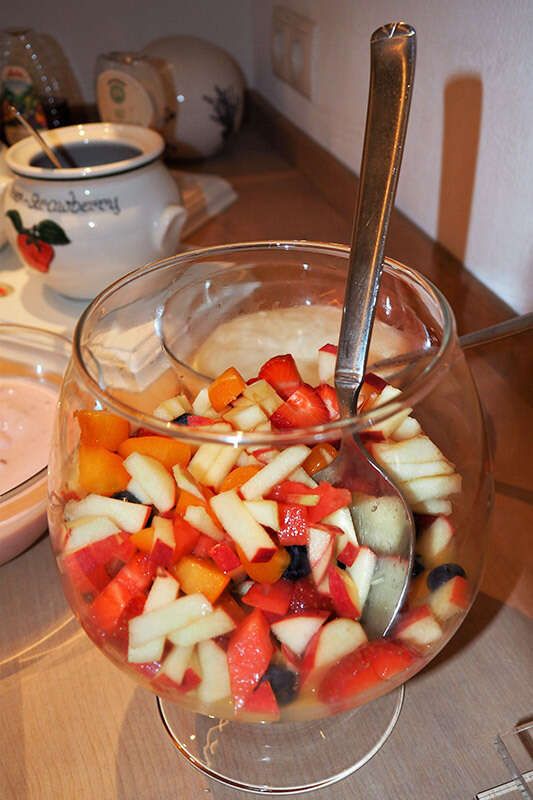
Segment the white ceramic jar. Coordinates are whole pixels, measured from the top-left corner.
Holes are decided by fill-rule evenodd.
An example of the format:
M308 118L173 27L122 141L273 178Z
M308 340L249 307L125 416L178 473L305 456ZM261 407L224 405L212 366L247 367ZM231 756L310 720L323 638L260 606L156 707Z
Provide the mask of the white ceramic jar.
M177 184L160 159L164 146L163 138L155 131L132 125L96 123L62 128L43 134L67 167L60 170L52 168L33 138L26 138L7 149L6 162L13 176L0 177L2 192L1 215L8 239L23 263L50 288L68 297L82 299L92 298L115 279L143 264L175 253L186 214L181 204Z

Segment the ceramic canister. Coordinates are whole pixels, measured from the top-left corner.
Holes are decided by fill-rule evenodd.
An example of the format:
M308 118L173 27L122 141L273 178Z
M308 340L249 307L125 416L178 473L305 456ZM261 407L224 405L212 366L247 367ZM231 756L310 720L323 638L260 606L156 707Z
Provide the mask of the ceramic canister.
M6 162L12 174L0 177L2 193L2 218L9 241L24 264L49 287L68 297L83 299L92 298L115 279L143 264L175 253L186 214L181 204L177 184L160 159L164 146L163 138L157 132L138 126L102 123L63 127L43 134L48 143L57 153L65 168L54 169L31 136L8 148Z

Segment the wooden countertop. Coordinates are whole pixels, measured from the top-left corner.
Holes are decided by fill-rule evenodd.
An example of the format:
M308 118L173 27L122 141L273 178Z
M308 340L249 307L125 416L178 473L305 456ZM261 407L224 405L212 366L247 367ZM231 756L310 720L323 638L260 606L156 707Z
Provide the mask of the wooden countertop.
M431 798L435 800L460 800L509 778L492 744L495 735L532 714L531 655L533 651L532 612L532 549L528 541L533 525L530 443L532 439L530 384L533 336L529 334L476 352L469 358L488 417L490 434L496 446L495 465L496 494L492 535L481 592L463 626L441 655L407 686L406 701L397 728L381 752L358 773L334 787L311 795L322 800ZM62 594L47 539L0 569L0 714L0 796L6 800L149 800L209 797L226 800L247 796L200 777L174 752L160 725L152 696L132 684L95 649L71 617ZM255 96L251 119L224 155L195 168L228 177L240 196L234 205L191 236L187 243L202 245L271 238L349 242L355 178ZM386 253L418 268L444 290L456 313L461 333L513 316L513 312L479 283L450 256L399 214L394 215Z

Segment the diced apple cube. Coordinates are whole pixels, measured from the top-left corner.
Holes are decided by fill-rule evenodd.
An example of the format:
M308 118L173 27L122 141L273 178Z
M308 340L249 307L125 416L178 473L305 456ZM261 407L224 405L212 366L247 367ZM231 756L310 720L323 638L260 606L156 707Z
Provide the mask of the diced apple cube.
M424 435L419 435L409 439L397 442L374 442L369 445L369 449L372 455L379 463L384 465L392 463L397 465L403 463L418 463L439 461L444 458L440 450L433 442L430 438Z
M470 600L470 592L468 582L466 579L460 576L456 576L445 583L429 595L428 602L431 609L439 621L443 622L463 611L467 610Z
M148 505L152 505L152 499L139 483L132 478L129 482L126 488L134 497L142 503Z
M339 661L345 656L352 652L367 641L367 637L360 623L352 619L340 617L329 622L322 627L316 637L311 643L304 656L302 671L306 674L312 670L326 667Z
M151 511L151 507L141 504L127 502L117 499L95 494L91 494L81 500L72 500L66 503L64 510L65 519L69 521L88 516L106 516L116 524L120 530L130 533L135 533L143 528Z
M179 685L182 683L186 671L190 663L193 652L193 646L184 647L176 645L170 652L163 663L159 674L166 676Z
M283 403L283 400L270 385L263 378L249 385L243 390L243 396L258 404L269 418Z
M204 501L204 496L193 477L187 469L179 465L175 465L172 469L175 481L179 489L183 490L197 497L201 500Z
M314 582L318 588L327 574L333 557L335 537L329 532L320 527L314 526L310 526L308 530L308 541L307 548L308 556Z
M274 500L262 500L245 501L245 506L258 523L279 532L279 512L278 503Z
M452 503L448 500L432 498L428 500L418 503L412 505L413 512L421 514L438 515L448 516L453 512Z
M253 562L269 561L276 551L276 546L263 527L258 523L234 490L218 494L210 500L210 504L219 520L231 538L239 545L248 561Z
M292 652L298 656L302 656L309 642L318 629L323 625L327 618L327 613L323 614L303 614L294 616L290 616L276 622L271 625L271 630L278 640L287 646Z
M146 600L143 610L143 614L160 608L168 604L176 599L179 589L179 584L172 576L167 573L156 577ZM150 641L136 648L129 645L128 650L128 661L131 663L147 663L160 660L164 649L165 637L161 636Z
M267 417L259 405L253 404L245 407L239 406L228 411L222 416L226 421L230 422L235 429L245 431L250 431L254 429L259 425L267 421Z
M167 512L174 506L176 497L176 485L172 477L161 463L152 457L137 452L133 452L124 460L123 465L131 476L142 488L151 499L153 503L160 512Z
M274 486L287 478L297 467L301 466L309 454L310 450L306 445L296 445L287 448L281 452L268 464L245 483L241 487L240 491L245 500L251 500L258 499L267 494Z
M69 553L95 542L104 539L113 534L118 533L120 529L112 520L104 516L86 516L72 521L69 526L70 534L65 549L65 553Z
M224 538L224 532L216 525L211 517L204 507L200 506L193 506L191 505L186 508L184 515L184 519L195 528L216 541L222 541Z
M236 463L237 466L261 466L261 462L254 456L246 451L247 450L242 450Z
M202 594L191 594L183 596L161 608L151 611L133 618L129 622L129 642L132 647L137 647L158 637L165 636L212 612L212 605Z
M349 508L343 507L325 517L321 522L338 528L342 531L342 535L338 535L336 539L336 552L339 553L349 541L357 546L359 544L354 525L351 513Z
M211 640L206 640L198 644L198 654L202 675L202 681L198 688L198 696L201 701L205 703L212 703L230 696L231 691L229 670L226 653L221 647Z
M192 404L192 409L195 415L215 419L220 417L220 413L215 410L212 406L209 397L208 388L204 387L197 395Z
M412 505L417 504L430 499L446 499L451 495L461 492L462 477L456 473L453 474L419 478L400 483L400 488L407 500Z
M404 408L393 414L392 416L377 423L368 428L365 432L379 432L386 439L400 426L411 413L412 408ZM364 411L373 410L389 402L400 399L401 394L400 390L390 385L386 385L372 404Z
M177 395L161 403L154 411L154 416L166 421L171 421L182 415L191 411L191 405L187 398L183 395Z
M425 567L430 569L444 562L450 553L451 547L454 537L454 529L449 520L444 515L439 515L435 520L423 529L417 540L416 547L416 551L420 556Z
M176 544L175 540L173 524L170 519L155 516L152 521L152 526L154 533L152 546L150 552L150 558L157 566L168 567L173 563L174 550Z
M392 438L396 441L401 441L412 438L422 432L422 429L418 421L413 417L409 416L393 431Z
M302 483L308 487L313 488L317 486L317 482L310 476L303 467L299 467L291 473L288 477L289 480Z
M169 638L172 643L186 646L195 644L199 642L221 636L232 631L235 627L235 623L229 615L221 608L216 608L212 613L194 621L190 624L169 635Z
M319 379L321 384L328 384L334 387L334 378L337 355L337 347L331 344L327 344L318 350L318 367Z
M427 605L422 605L405 613L397 624L394 630L394 638L404 641L408 644L423 648L437 641L441 638L443 632L441 627L430 609Z
M376 555L369 547L363 546L358 549L354 560L351 565L346 567L346 570L356 585L358 593L359 607L362 613L364 608L374 574L377 561Z

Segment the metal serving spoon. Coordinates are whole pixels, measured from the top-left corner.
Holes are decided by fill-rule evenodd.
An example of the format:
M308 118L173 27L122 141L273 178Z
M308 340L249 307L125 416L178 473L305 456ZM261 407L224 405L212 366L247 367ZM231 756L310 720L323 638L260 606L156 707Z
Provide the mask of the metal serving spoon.
M364 377L381 274L385 240L393 204L405 139L414 73L416 46L416 31L404 21L385 25L373 33L371 40L371 70L366 127L360 174L358 203L355 217L335 374L335 384L342 418L354 416L358 396ZM412 514L401 492L367 453L357 436L343 435L339 453L333 462L313 477L351 489L354 497L353 514L358 524L358 543L372 547L378 558L362 619L368 635L374 638L384 635L389 631L402 604L407 590L413 559L415 529ZM394 519L394 537L384 544L380 522L379 505L383 510L383 498L387 498L388 517ZM375 514L368 513L364 525L357 516L357 495L361 493L376 499Z

